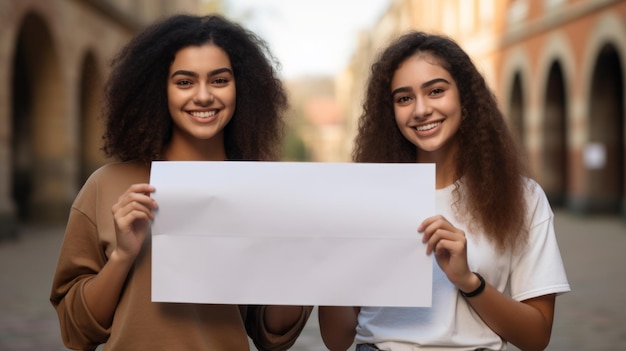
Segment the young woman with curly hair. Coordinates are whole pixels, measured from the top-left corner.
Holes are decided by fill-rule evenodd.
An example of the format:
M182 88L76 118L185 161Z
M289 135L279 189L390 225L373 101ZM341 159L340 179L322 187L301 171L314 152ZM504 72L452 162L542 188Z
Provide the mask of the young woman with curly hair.
M432 308L342 307L319 307L319 320L323 340L330 350L346 350L355 341L357 350L504 350L508 341L524 350L543 350L550 341L556 295L570 290L554 232L553 214L542 188L525 174L519 151L509 132L493 95L468 55L450 38L420 32L411 32L402 36L385 49L372 68L353 154L355 162L412 162L436 164L436 216L422 219L417 229L426 245L426 254L434 254Z
M276 160L284 128L282 116L287 106L286 94L274 68L274 61L263 40L244 28L219 16L176 15L151 25L131 40L113 61L113 68L106 90L104 151L119 161L104 166L92 174L78 195L71 209L55 275L50 299L58 314L64 343L70 348L90 350L105 342L105 350L248 350L250 337L260 350L284 350L293 345L312 309L300 306L253 306L159 303L151 303L151 248L149 229L157 204L149 195L156 190L149 184L151 160L186 160L209 161L240 160Z

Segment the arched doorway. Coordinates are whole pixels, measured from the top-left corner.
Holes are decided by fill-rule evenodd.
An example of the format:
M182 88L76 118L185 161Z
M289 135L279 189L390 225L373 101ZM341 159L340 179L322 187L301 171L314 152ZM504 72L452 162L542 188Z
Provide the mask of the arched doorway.
M594 67L590 90L589 133L589 141L585 151L595 150L597 162L592 159L587 159L587 186L590 199L588 212L618 213L622 202L625 197L625 177L624 102L623 71L618 53L613 45L605 44L598 54Z
M67 217L68 209L66 205L67 189L65 185L67 181L67 141L64 134L67 128L64 122L66 118L65 99L65 91L58 57L53 44L49 29L42 18L34 14L28 14L23 21L17 38L13 63L12 90L12 132L13 137L11 145L12 195L17 207L18 219L22 222L59 220Z
M17 41L14 58L12 83L11 88L12 94L12 141L11 145L12 155L11 161L12 177L12 196L17 207L18 221L27 221L31 214L31 207L33 184L34 153L32 140L33 136L32 99L32 73L26 63L26 51L21 34Z
M565 88L562 70L559 62L553 62L550 67L545 94L545 103L543 108L542 139L542 185L552 206L563 206L565 202L568 181L567 176L568 172L567 151L567 134Z

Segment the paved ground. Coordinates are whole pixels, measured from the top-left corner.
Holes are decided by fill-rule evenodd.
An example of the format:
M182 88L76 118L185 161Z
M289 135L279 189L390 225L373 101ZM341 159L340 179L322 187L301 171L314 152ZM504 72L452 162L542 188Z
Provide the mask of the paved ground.
M560 245L573 292L557 297L556 317L549 351L579 351L626 350L626 225L617 217L576 217L563 212L557 212L556 226ZM48 300L51 281L62 236L62 228L25 228L17 240L0 242L0 350L21 351L66 350L61 344L56 316ZM317 328L317 317L314 313L304 332L292 350L297 351L324 350Z

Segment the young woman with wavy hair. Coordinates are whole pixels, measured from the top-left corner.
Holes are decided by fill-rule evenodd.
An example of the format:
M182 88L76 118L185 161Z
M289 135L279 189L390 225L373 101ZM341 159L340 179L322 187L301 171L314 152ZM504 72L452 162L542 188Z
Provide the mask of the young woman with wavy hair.
M72 205L53 283L50 299L58 314L64 343L71 349L93 350L102 343L105 350L249 350L248 335L260 350L285 350L292 346L308 318L311 308L300 306L253 306L165 303L151 302L151 244L149 230L157 204L150 196L156 189L149 184L151 160L176 161L277 160L284 126L282 117L287 105L286 94L274 68L273 59L263 40L239 25L219 16L202 16L176 15L151 25L131 40L116 57L106 90L104 152L118 160L100 168L91 175Z
M403 162L434 163L436 167L436 216L418 219L417 231L426 245L426 254L434 254L432 308L350 307L319 307L319 321L323 340L330 350L345 350L355 342L358 350L503 350L509 342L524 350L543 350L550 341L556 295L570 290L554 232L553 214L543 191L538 184L525 174L520 154L494 98L484 79L463 49L448 37L420 32L410 32L400 37L384 50L372 67L353 153L355 162Z

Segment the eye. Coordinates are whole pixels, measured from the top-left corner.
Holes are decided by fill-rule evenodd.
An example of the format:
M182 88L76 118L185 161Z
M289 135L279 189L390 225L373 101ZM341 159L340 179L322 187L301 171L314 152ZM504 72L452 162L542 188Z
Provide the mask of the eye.
M444 93L445 90L440 88L436 88L430 91L429 95L434 96L440 95Z
M218 85L225 85L229 83L230 81L230 79L223 77L218 77L213 80L213 84Z
M183 79L175 82L176 85L180 87L187 87L192 85L193 84L192 81L184 79Z
M395 102L398 104L405 104L411 101L412 99L411 97L407 96L400 96L395 99Z

